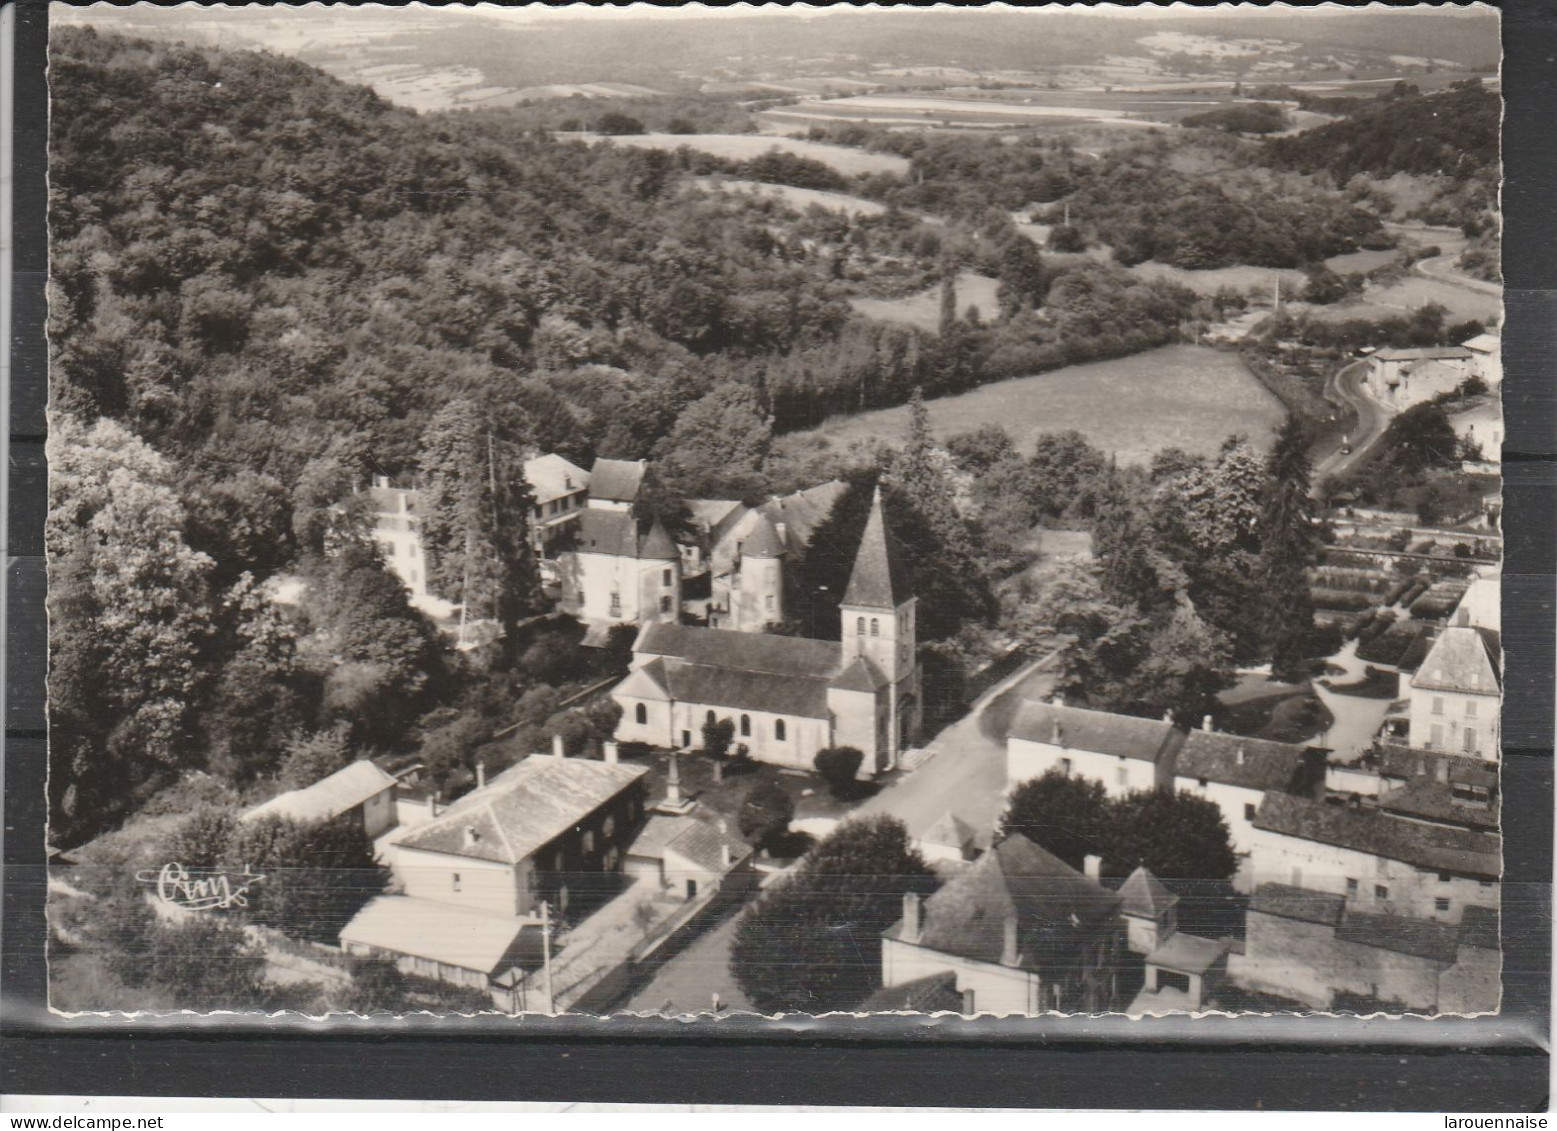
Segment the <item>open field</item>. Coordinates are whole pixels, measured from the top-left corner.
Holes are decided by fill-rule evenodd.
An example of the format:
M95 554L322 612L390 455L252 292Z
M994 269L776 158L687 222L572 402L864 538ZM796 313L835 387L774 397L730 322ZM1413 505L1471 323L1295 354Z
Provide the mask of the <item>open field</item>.
M909 297L897 299L854 298L850 300L851 306L860 314L877 320L908 324L929 332L938 331L940 315L940 287L936 286ZM991 318L998 308L996 296L998 281L985 276L964 272L958 276L956 284L957 311L960 317L970 306L976 306L982 317Z
M927 405L934 434L942 438L992 423L1005 427L1019 448L1029 451L1038 434L1076 429L1124 463L1145 463L1159 450L1173 446L1197 453L1215 453L1229 434L1244 433L1257 447L1265 448L1284 413L1280 404L1243 366L1236 354L1190 345L1174 345L1116 360L1073 366L1048 373L994 383L964 394L932 400ZM814 431L841 448L876 437L902 438L908 427L908 408L898 407L829 420Z
M905 173L909 166L908 160L894 155L870 153L852 148L769 135L717 134L684 135L655 133L606 137L588 133L564 134L558 137L595 141L604 140L620 145L673 151L683 146L730 160L750 160L775 149L824 163L845 176L873 173Z
M1480 292L1448 282L1417 275L1412 275L1383 287L1371 286L1359 300L1327 306L1308 307L1309 316L1325 321L1342 321L1352 319L1375 319L1399 316L1429 303L1437 303L1446 308L1450 322L1476 319L1486 322L1501 318L1502 304L1500 296Z
M1296 270L1258 267L1242 265L1206 270L1188 270L1148 260L1129 269L1137 276L1149 280L1167 280L1187 287L1201 294L1213 294L1224 286L1240 291L1257 291L1269 295L1279 277L1285 295L1294 295L1305 279L1302 272Z
M849 194L723 177L699 177L696 183L710 190L752 194L782 200L801 212L812 206L853 216L880 215L887 210L882 203Z

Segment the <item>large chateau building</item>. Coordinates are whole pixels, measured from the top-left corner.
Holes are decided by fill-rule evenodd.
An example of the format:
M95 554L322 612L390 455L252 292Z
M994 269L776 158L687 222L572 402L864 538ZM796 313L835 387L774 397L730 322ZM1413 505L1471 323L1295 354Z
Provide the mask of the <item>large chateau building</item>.
M841 607L841 640L829 641L648 622L636 638L631 672L611 693L623 710L617 739L685 750L702 746L704 725L728 718L735 727L734 741L757 760L803 769L813 769L816 752L830 746L852 746L865 752L864 774L893 768L902 752L917 739L922 713L921 676L916 647L916 598L911 594L899 551L887 526L879 490L874 498ZM742 588L755 587L752 618L781 613L781 608L768 609L763 596L782 592L782 553L767 529L746 545Z

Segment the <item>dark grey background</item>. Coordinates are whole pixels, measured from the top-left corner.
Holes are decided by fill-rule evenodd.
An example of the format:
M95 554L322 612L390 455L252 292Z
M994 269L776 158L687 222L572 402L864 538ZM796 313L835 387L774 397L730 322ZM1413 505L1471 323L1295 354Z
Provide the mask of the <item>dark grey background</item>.
M1557 113L1557 6L1546 0L1505 0L1505 376L1506 380L1504 634L1508 676L1504 722L1505 996L1503 1017L1490 1022L1300 1018L984 1021L878 1019L768 1023L738 1019L694 1025L650 1020L576 1021L264 1023L166 1019L140 1029L61 1022L43 1012L44 658L43 516L46 24L43 0L20 0L17 13L15 245L8 558L4 882L0 942L0 1091L18 1093L573 1100L603 1102L930 1105L1010 1107L1491 1111L1546 1110L1549 1064L1553 668L1557 474L1557 153L1550 125Z

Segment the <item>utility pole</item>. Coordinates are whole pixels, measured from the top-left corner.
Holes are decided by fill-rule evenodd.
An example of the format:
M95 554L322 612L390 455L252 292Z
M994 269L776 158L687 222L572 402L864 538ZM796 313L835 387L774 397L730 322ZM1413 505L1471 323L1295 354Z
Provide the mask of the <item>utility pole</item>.
M551 958L550 936L551 932L551 923L549 909L549 901L541 901L543 937L543 968L547 1007L546 1012L550 1015L556 1015Z

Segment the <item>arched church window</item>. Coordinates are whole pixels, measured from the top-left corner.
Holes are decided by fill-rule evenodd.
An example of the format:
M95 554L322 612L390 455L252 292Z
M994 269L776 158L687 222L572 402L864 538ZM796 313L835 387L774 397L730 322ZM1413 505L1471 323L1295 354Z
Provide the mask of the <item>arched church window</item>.
M780 719L775 721L775 739L782 742L786 740L786 728L784 720Z
M859 617L857 620L857 625L856 627L857 635L864 635L866 628L866 621L864 617Z
M648 715L646 705L642 703L638 703L635 708L635 718L637 723L641 725L646 724L648 720Z
M879 635L879 620L873 617L870 622L870 635L874 637Z
M716 713L712 710L707 710L705 717L705 723L708 725L712 725L716 723Z
M749 715L742 715L740 721L740 735L743 737L751 737L751 721Z

